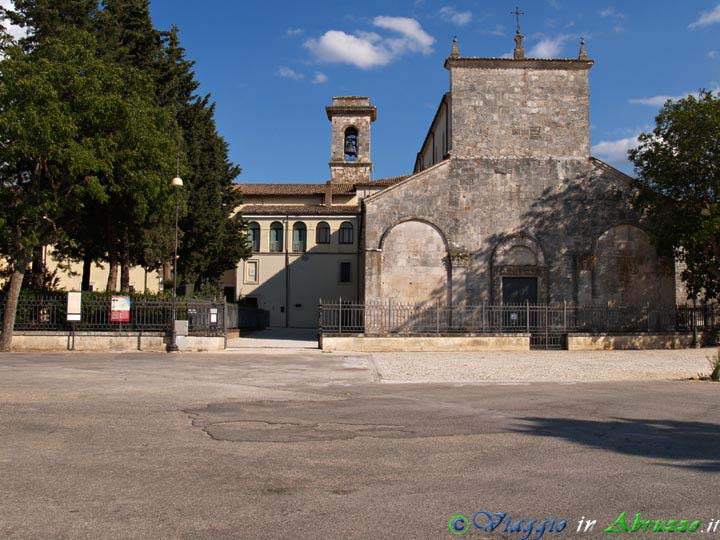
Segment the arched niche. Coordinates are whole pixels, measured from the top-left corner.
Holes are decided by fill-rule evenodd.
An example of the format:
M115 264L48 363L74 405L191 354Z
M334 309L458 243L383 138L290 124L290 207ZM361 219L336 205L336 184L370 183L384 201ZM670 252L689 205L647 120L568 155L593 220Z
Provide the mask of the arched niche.
M450 292L450 270L447 260L447 244L443 235L437 227L424 221L408 220L395 225L386 231L381 241L381 298L386 301L390 300L395 303L418 305L436 304L447 305Z
M657 252L648 235L639 227L629 224L622 224L611 227L596 240L593 274L593 302L602 304L632 306L643 306L648 303L657 304L661 302L660 266Z

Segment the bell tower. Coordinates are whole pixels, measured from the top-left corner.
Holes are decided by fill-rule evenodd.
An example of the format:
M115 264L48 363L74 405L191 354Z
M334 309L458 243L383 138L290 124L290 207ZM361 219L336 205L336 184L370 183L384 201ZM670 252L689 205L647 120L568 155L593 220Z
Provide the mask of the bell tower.
M371 125L376 119L377 110L375 106L371 105L370 98L366 97L345 96L333 98L332 105L326 107L327 115L332 124L331 129L331 158L329 164L331 172L330 184L349 184L370 181L372 169L371 152Z

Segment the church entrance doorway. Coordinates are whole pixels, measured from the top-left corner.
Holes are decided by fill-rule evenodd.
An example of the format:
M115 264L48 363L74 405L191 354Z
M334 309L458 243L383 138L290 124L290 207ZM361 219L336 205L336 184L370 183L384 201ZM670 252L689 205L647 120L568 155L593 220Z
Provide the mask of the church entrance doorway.
M538 304L538 277L502 277L502 296L504 305L524 305L528 303L533 304Z

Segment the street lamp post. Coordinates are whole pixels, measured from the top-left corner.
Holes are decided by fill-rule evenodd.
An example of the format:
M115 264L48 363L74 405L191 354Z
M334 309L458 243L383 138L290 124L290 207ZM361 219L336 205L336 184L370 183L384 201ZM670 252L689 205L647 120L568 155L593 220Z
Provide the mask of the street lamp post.
M170 342L166 348L168 353L178 351L177 340L177 333L175 324L176 314L177 279L178 224L179 210L179 190L183 185L183 181L179 175L172 179L172 185L175 189L176 208L175 217L175 231L174 248L173 271L173 285L172 304L171 337Z

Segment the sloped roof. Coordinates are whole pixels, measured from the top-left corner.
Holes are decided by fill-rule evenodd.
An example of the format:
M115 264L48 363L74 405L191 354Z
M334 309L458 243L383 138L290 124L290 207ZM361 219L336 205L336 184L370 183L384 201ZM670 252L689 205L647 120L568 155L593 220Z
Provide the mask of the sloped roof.
M391 177L370 181L372 182L358 183L354 184L355 187L386 187L397 184L402 181L408 177L408 175L401 176Z
M261 215L290 215L294 216L309 215L352 215L359 214L360 210L359 206L351 206L345 205L341 206L305 205L246 205L241 210L242 216Z
M328 189L334 194L348 194L354 192L357 187L386 187L397 183L408 177L406 176L400 176L374 180L369 182L350 184L306 183L251 183L235 184L235 189L239 189L243 194L248 195L276 196L299 195L324 195Z
M270 183L260 184L249 183L247 184L236 184L235 188L240 190L243 194L250 195L275 195L279 196L286 195L317 195L324 194L328 188L328 184L294 184ZM335 187L346 187L344 186L332 186Z
M637 180L629 175L623 172L602 160L591 156L590 159L595 165L614 176L617 178L630 182L634 182Z

